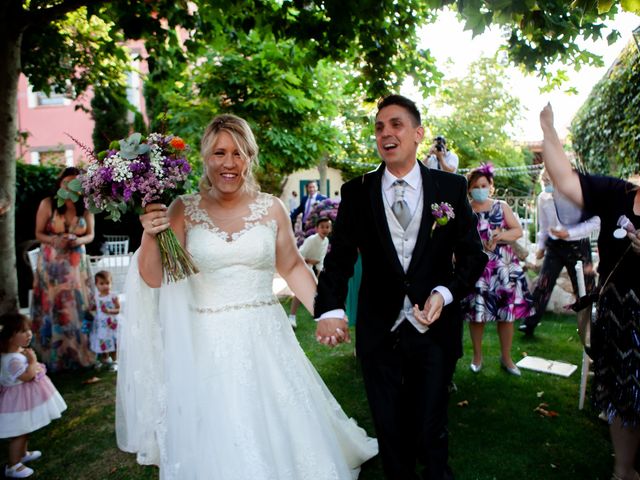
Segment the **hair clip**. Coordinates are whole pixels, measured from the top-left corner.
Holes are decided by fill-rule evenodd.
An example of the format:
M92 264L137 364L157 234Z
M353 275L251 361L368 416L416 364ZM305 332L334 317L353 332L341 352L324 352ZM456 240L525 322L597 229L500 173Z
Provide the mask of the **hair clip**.
M481 173L489 177L493 177L494 175L495 170L493 164L490 162L485 162L487 163L482 163L480 166L473 170L476 172Z

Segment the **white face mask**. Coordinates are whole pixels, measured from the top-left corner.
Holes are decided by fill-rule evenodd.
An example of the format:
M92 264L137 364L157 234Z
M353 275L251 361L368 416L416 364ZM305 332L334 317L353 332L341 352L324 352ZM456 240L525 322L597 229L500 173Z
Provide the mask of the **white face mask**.
M470 193L474 201L479 202L483 202L487 200L489 196L489 188L473 188Z

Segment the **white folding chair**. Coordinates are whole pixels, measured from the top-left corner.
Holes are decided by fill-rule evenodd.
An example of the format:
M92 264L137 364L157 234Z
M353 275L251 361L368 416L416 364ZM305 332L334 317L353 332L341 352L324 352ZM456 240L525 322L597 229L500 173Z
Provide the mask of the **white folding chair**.
M129 237L125 235L104 235L105 241L103 245L103 253L106 255L124 255L128 253L129 247Z
M591 319L593 315L593 309L591 305L578 313L578 328L579 336L586 346L590 346L590 333ZM586 352L586 349L583 349L581 372L581 376L578 408L582 411L585 402L587 383L589 372L590 359ZM583 264L580 259L576 264L575 268L578 286L578 299L586 295L586 290L584 278Z
M33 272L35 272L37 268L38 257L40 253L40 247L27 251L27 255Z

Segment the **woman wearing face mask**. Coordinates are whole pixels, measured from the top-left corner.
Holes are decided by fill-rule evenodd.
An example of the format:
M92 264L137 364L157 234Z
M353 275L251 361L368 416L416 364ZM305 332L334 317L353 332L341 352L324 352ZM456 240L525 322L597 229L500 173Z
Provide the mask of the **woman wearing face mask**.
M563 267L567 269L576 296L578 289L575 267L577 261L582 260L585 280L586 292L590 293L595 285L595 273L593 269L590 238L591 233L600 229L600 217L594 216L582 221L583 212L559 192L554 192L554 186L547 172L543 170L540 175L540 181L543 191L538 195L537 204L539 232L537 258L544 260L532 295L536 312L530 317L524 320L518 329L526 335L531 336L545 311L558 277Z
M484 164L468 173L468 185L472 208L478 217L478 231L489 259L484 271L475 285L474 292L464 300L462 305L465 318L469 323L473 349L473 358L470 368L474 373L480 372L482 365L482 339L485 322L496 322L501 348L500 366L512 375L521 376L520 371L511 359L511 349L515 320L528 317L533 314L532 301L528 288L525 275L511 244L523 235L522 229L514 213L505 202L491 198L494 189L493 182L493 165Z

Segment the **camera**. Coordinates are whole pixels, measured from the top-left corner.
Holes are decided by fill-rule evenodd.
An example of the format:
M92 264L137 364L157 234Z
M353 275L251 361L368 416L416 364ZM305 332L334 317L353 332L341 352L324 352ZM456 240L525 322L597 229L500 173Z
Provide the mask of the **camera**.
M435 146L436 151L441 152L443 152L445 150L445 146L443 144L439 143Z
M440 152L444 152L446 148L446 142L445 138L441 136L438 136L434 138L435 146L436 151Z

